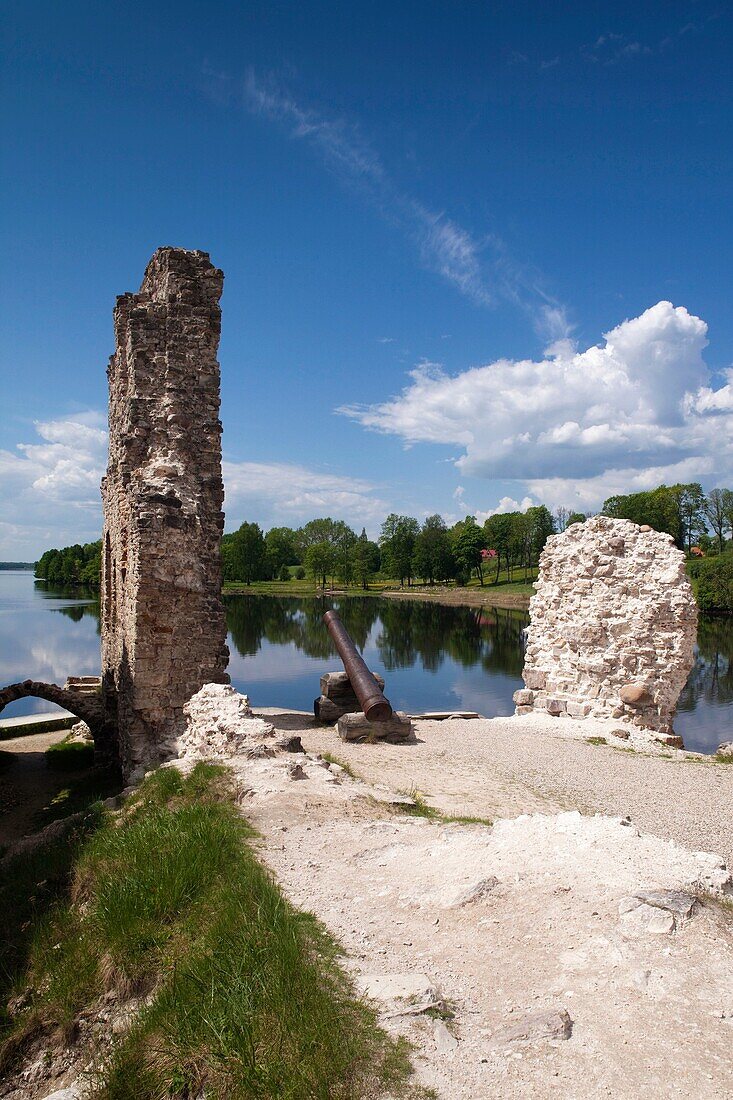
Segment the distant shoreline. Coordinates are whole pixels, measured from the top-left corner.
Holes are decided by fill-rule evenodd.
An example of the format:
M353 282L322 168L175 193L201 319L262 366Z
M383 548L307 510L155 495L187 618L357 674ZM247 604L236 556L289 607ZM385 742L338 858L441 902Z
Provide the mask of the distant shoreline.
M227 584L222 591L222 595L263 595L301 598L305 597L324 598L382 597L388 599L433 602L448 606L465 606L479 608L486 606L512 610L527 610L532 592L532 583L493 586L489 585L460 588L430 587L416 586L408 589L372 588L365 590L358 588L315 589L302 583L275 582L255 582L249 586L241 584Z

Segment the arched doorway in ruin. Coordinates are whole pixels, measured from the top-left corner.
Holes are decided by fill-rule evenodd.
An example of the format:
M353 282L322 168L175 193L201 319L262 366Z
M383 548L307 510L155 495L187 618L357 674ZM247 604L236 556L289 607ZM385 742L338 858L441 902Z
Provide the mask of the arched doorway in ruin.
M117 765L119 761L116 722L106 706L101 692L82 693L39 681L27 680L0 688L0 713L12 702L22 698L31 697L40 698L57 705L68 711L87 724L92 735L95 751L95 763L102 765Z

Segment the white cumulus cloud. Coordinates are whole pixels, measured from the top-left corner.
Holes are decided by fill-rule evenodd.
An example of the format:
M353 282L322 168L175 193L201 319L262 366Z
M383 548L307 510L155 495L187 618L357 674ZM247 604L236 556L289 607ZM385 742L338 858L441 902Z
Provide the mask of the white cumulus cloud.
M566 490L587 507L598 506L608 492L626 491L674 477L703 478L733 473L733 371L725 372L726 385L715 389L701 353L707 342L707 324L684 308L663 300L636 318L626 320L604 335L604 342L579 352L563 339L541 361L503 359L450 376L434 363L422 363L411 372L409 385L392 400L373 406L348 406L338 410L372 430L399 436L409 444L426 442L462 447L456 464L462 475L521 481L529 494L549 504Z
M95 540L101 536L102 525L100 483L107 461L106 417L101 412L91 411L67 417L34 423L35 440L16 444L15 449L0 451L0 560L35 560L45 548ZM343 518L360 529L365 523L373 534L390 508L378 495L372 482L291 463L223 462L228 529L239 525L244 519L257 521L265 528L280 524L297 525L320 515Z
M34 422L37 439L29 443L19 443L14 450L0 450L0 510L5 518L0 525L0 542L2 557L13 560L31 560L46 547L93 540L99 537L101 509L99 487L106 461L107 441L104 417L94 410L63 418Z
M225 462L223 466L227 528L232 529L244 520L254 520L266 528L277 524L298 525L317 516L329 516L345 520L355 526L377 527L389 510L389 505L375 494L375 487L368 481L287 463Z

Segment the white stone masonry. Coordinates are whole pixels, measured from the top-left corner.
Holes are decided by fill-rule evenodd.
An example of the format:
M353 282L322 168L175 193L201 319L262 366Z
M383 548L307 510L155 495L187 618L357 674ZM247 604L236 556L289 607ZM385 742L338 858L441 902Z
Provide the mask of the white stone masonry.
M697 623L697 608L685 569L685 558L668 535L628 521L596 516L549 538L541 556L539 577L531 604L523 677L527 688L514 693L518 715L536 710L579 718L588 716L621 720L663 734L671 734L677 700L693 665Z

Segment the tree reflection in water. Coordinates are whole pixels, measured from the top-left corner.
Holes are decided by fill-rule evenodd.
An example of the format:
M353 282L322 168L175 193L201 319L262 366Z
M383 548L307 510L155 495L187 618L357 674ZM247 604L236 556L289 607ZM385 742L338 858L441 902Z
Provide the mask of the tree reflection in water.
M523 663L522 632L529 619L525 612L504 609L451 607L432 602L406 601L360 597L341 599L306 599L238 595L225 598L228 625L232 641L240 656L254 656L260 651L263 641L276 645L291 644L307 656L317 660L338 659L335 648L322 621L325 611L335 607L358 648L363 651L370 644L374 645L385 671L419 666L426 671L435 671L449 658L464 668L480 665L489 672L496 671L520 678Z
M697 650L696 662L680 698L678 710L688 712L694 711L702 700L725 706L733 704L733 623L730 618L701 616L698 627Z
M522 631L529 621L526 612L505 609L452 607L430 602L381 600L379 611L381 630L376 642L385 670L412 667L419 662L426 671L436 671L448 657L465 669L480 665L488 672L501 672L519 678L523 667Z
M512 713L512 692L520 686L523 661L522 631L528 622L527 612L490 608L451 607L428 601L395 600L356 596L339 599L237 595L225 597L232 655L232 679L241 690L257 685L261 705L291 705L305 710L318 689L317 676L341 665L321 616L331 607L338 610L351 636L374 671L386 674L393 704L415 712L426 709L475 709L487 715ZM35 654L63 648L63 667L74 673L89 664L89 655L82 658L84 626L92 618L99 632L98 593L91 590L56 588L28 577L14 583L28 586L30 603L6 615L6 625L15 639L22 638L33 652L16 654L23 668L5 654L5 679L35 674L41 679L61 674L47 662L39 666ZM690 749L708 753L733 736L733 618L700 618L696 661L680 700L675 727ZM68 625L54 627L41 610L59 612ZM79 634L69 632L70 623L78 625Z
M475 709L488 715L513 713L512 692L520 686L523 663L523 630L528 622L528 613L517 610L442 606L436 602L354 597L340 599L286 598L242 595L225 598L233 654L248 658L243 690L271 665L268 675L261 678L262 705L273 704L289 695L292 704L304 710L317 689L317 675L341 665L321 617L331 606L338 610L349 632L372 669L387 677L387 694L394 704L415 712L426 709ZM680 700L676 727L691 750L713 752L720 741L730 738L733 719L733 620L700 618L697 660ZM303 662L284 661L279 675L274 665L280 647L292 647L303 656Z

